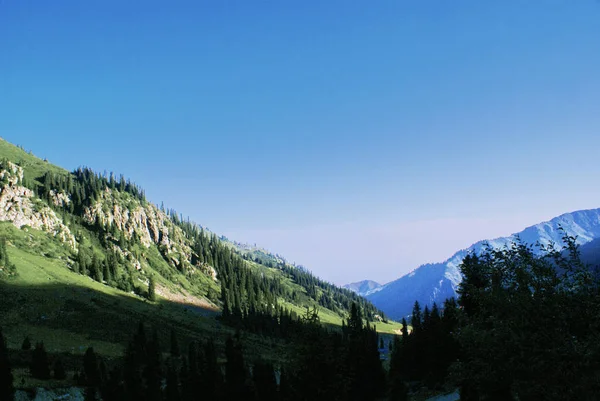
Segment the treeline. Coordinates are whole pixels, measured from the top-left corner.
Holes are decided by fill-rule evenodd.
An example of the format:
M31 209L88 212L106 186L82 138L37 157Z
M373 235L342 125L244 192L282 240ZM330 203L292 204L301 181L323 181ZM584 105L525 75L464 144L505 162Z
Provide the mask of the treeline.
M442 311L434 302L431 310L426 306L423 311L417 301L413 307L411 323L412 329L409 333L405 319L403 319L402 336L395 336L390 361L390 400L404 400L411 385L413 390L423 385L431 389L441 389L445 384L450 366L458 359L459 349L455 336L457 332L459 313L458 305L454 299L445 300Z
M265 266L278 269L297 284L305 289L307 296L317 301L319 305L335 312L342 316L346 316L351 307L352 303L357 303L364 312L365 318L372 322L375 321L375 315L379 315L381 319L385 321L385 314L364 298L347 289L341 288L325 281L315 276L301 267L288 264L282 257L261 251L256 251L252 252L241 252L244 258ZM298 301L295 297L292 301Z
M536 257L532 246L518 243L501 250L488 249L484 254L467 256L462 265L463 281L460 287L460 304L462 308L460 333L457 337L461 351L460 361L456 366L457 379L461 387L461 398L466 400L501 399L537 400L593 400L600 394L600 289L598 277L581 261L575 238L566 236L562 239L566 245L563 250L540 246L544 256Z
M271 362L263 360L247 361L243 351L243 340L239 333L227 339L224 349L219 349L212 340L189 343L186 352L181 352L177 337L172 330L168 348L162 346L155 330L149 335L141 322L127 347L121 363L113 363L111 368L90 347L84 354L81 364L72 377L78 386L85 387L85 400L101 399L105 401L193 401L197 400L216 401L242 400L271 401L313 401L328 400L369 401L378 399L385 391L385 376L377 349L378 337L374 328L364 323L360 309L354 304L351 309L350 318L342 331L332 332L321 327L316 309L308 310L302 318L285 364L276 366ZM0 399L10 401L14 399L13 379L4 340L0 331ZM31 353L30 375L45 381L51 377L49 358L42 343L38 343ZM55 380L64 380L67 375L60 361L55 360L53 366ZM23 350L29 350L32 344L26 346L24 341Z
M221 285L221 300L223 304L225 319L239 326L244 318L250 318L253 322L244 323L245 329L260 325L259 331L270 331L279 329L271 327L275 319L289 321L287 317L294 317L292 313L278 307L278 297L292 303L302 303L310 299L315 300L317 304L338 313L342 316L347 316L352 304L356 303L362 309L367 320L373 321L376 314L385 319L383 312L379 311L369 302L351 291L330 284L301 269L289 265L283 261L276 261L272 258L253 259L247 254L241 253L213 234L208 232L188 219L184 220L182 216L171 209L166 212L174 224L180 227L193 244L192 264L206 263L216 269ZM268 278L266 275L249 268L245 261L252 261L267 267L277 269L294 282L306 290L305 300L300 293L285 286L279 278Z
M480 254L469 254L461 264L463 280L459 287L458 304L452 300L445 301L442 312L435 305L422 311L417 302L412 313L412 332L403 329L402 337L396 339L390 366L390 400L405 400L408 391L413 391L424 385L432 389L459 388L461 400L473 401L496 400L595 400L600 392L600 308L600 281L592 269L581 261L574 237L564 236L564 249L555 249L554 243L547 247L539 245L540 253L532 246L517 242L502 249L486 249Z

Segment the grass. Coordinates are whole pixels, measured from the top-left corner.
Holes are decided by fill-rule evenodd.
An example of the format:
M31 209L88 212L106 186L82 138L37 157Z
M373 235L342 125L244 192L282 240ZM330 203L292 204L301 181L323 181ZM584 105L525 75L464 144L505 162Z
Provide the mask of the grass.
M157 302L150 302L139 296L121 291L74 272L68 267L75 255L70 249L47 233L27 227L18 229L8 222L0 222L0 237L8 239L8 251L11 261L16 265L18 276L0 281L0 322L12 350L19 349L24 336L29 336L34 343L43 340L49 352L55 355L59 354L80 356L90 346L106 358L120 358L139 321L157 329L162 344L168 344L171 327L177 331L183 350L187 342L212 337L220 345L234 330L220 324L213 312L208 312L197 307L159 298ZM184 290L195 296L216 297L220 291L218 284L203 274L185 276L169 266L156 247L145 248L140 245L131 248L141 255L142 270L155 277L157 284L175 293ZM5 158L21 165L29 182L37 181L48 171L61 175L69 174L66 170L45 161L4 140L0 140L0 159ZM301 316L304 312L304 305L315 306L316 302L308 297L305 289L279 271L250 261L250 268L270 278L279 279L288 292L297 294L297 304L282 303ZM282 341L245 334L244 341L249 358L262 357L276 361L282 358ZM101 258L104 253L101 243L80 219L67 215L68 226L78 237L78 241ZM332 311L319 307L321 322L326 325L341 326L343 317ZM398 322L377 323L377 330L383 334L398 334L401 326ZM140 204L128 194L120 193L114 200L124 207L136 207ZM136 279L143 276L136 272Z
M335 313L327 309L321 307L319 310L319 314L320 322L325 325L341 327L342 323L342 317ZM376 328L378 333L388 335L399 335L402 328L402 324L394 321L388 321L388 323L380 322L375 323ZM306 310L305 308L280 300L281 305L292 311L296 312L300 317L304 314Z
M0 159L5 158L15 163L17 163L23 167L25 174L25 178L31 182L44 175L46 172L50 171L58 175L64 175L68 173L66 170L41 159L17 146L14 145L4 140L0 140Z
M88 277L75 273L68 268L62 254L55 259L37 254L39 250L34 246L22 248L9 244L8 251L11 262L16 265L17 276L0 281L0 321L10 349L15 350L19 349L24 338L29 335L31 342L44 341L47 350L54 355L82 356L87 347L92 347L102 356L109 359L119 359L123 354L124 348L137 328L138 322L143 321L148 330L156 330L164 350L168 348L171 329L176 331L182 350L192 341L212 338L220 349L224 348L225 339L234 333L233 329L220 323L213 312L159 298L156 302L150 302L140 297L97 282ZM283 342L250 334L244 334L245 353L251 361L262 357L276 362L282 360ZM11 239L17 243L45 243L35 230L30 233L14 229L18 232ZM14 231L4 224L0 224L0 232ZM46 244L52 247L52 239Z
M175 327L184 340L199 339L209 336L224 337L231 333L229 329L221 325L213 318L204 317L183 305L161 300L153 304L140 297L94 281L88 277L73 272L60 260L35 255L14 247L8 247L9 259L16 265L18 275L0 283L0 293L4 301L0 306L0 323L4 328L10 348L18 348L25 336L30 336L33 342L44 340L49 351L83 353L88 346L92 346L105 356L120 356L127 341L133 333L139 321L144 321L149 326L156 327L165 341L170 333L170 327Z

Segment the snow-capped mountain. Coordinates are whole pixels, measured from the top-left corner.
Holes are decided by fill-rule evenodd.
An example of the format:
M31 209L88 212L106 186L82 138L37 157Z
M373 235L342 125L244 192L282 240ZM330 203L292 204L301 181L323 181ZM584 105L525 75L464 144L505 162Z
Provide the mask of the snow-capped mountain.
M600 237L600 209L592 209L567 213L545 222L529 227L518 233L496 239L479 241L468 248L459 251L442 263L422 265L410 273L396 280L369 291L364 296L393 319L400 319L410 314L416 299L422 306L431 305L435 302L441 304L447 298L455 296L458 285L462 278L458 266L469 252L479 253L486 243L495 248L499 248L509 244L519 237L523 243L534 244L538 242L544 245L554 244L562 245L562 236L566 234L577 237L577 243L582 245ZM558 231L561 226L566 232Z
M369 292L381 286L381 284L371 280L363 280L363 281L347 284L343 286L343 287L363 296Z

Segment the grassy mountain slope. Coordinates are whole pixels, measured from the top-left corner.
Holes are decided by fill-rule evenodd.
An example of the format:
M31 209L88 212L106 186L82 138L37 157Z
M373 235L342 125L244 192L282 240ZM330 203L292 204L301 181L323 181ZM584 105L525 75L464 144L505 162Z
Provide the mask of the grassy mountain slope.
M379 313L371 304L347 290L339 289L288 263L280 257L262 251L243 249L183 219L173 211L162 210L145 199L143 190L121 177L97 175L84 168L71 173L0 139L0 238L6 241L6 254L14 268L0 265L0 299L0 324L4 327L11 348L17 348L24 336L29 335L34 340L44 340L51 352L82 352L89 345L108 356L121 355L123 346L140 320L157 328L167 344L170 327L175 327L183 342L208 336L221 340L234 330L215 318L227 301L244 315L256 310L287 310L292 316L301 314L306 307L318 305L323 323L340 325L352 302L359 302L370 320L376 320ZM249 353L279 355L279 341L248 333ZM379 331L397 334L400 324L378 323ZM152 300L148 290L155 287L156 299Z

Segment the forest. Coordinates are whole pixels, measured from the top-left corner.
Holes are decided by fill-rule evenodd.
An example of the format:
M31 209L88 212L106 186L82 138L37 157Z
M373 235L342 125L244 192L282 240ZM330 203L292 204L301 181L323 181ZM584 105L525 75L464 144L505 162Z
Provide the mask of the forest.
M463 276L458 299L447 299L442 306L422 307L415 302L410 322L405 322L401 333L386 345L355 302L341 329L333 329L320 324L318 307L308 308L302 316L292 320L282 311L259 324L260 311L241 313L237 308L225 309L221 319L239 329L227 340L224 349L217 349L211 340L202 343L192 342L181 348L174 332L167 347L142 322L133 335L121 362L108 369L100 357L88 350L76 375L89 400L99 395L104 400L259 400L300 401L309 400L396 401L407 400L426 391L441 393L458 389L462 400L594 400L600 389L600 285L595 270L581 262L574 237L564 236L564 248L542 247L542 256L536 256L535 246L516 242L502 249L488 248L480 254L467 255L460 267ZM267 360L246 360L243 353L244 332L249 329L270 336L283 336L289 340L286 362L277 365ZM54 375L65 375L59 361L49 361L42 343L37 343L31 354L31 375L50 377L52 363ZM3 340L0 354L1 398L11 401L14 391L8 354ZM380 352L384 346L391 349L389 364L382 361ZM29 339L24 339L23 349L32 348Z

